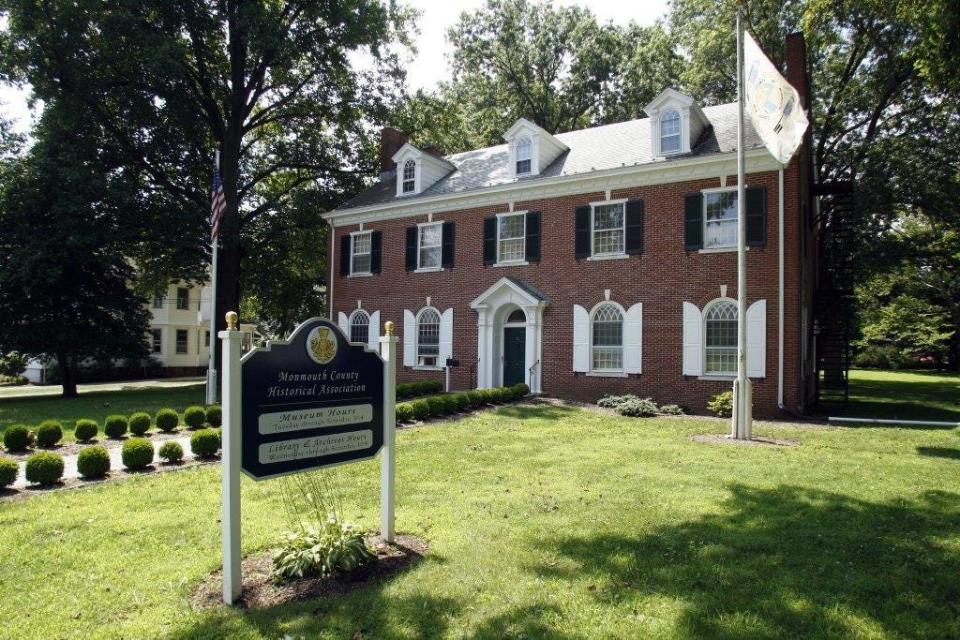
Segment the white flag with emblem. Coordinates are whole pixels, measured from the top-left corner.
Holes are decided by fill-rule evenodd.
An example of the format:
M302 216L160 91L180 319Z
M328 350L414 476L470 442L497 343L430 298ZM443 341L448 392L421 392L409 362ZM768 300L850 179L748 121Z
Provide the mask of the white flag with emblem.
M775 66L765 55L750 34L746 31L744 41L744 75L746 111L754 128L771 154L782 164L787 164L802 142L803 136L809 124L798 93L779 72Z

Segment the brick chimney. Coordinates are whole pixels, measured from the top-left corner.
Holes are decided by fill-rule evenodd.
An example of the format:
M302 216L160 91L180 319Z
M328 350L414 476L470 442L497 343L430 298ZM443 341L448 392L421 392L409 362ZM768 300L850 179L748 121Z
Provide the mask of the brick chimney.
M808 71L805 40L802 32L793 32L786 37L785 48L786 79L797 91L800 95L805 108L809 108L810 104Z
M410 139L407 135L392 127L387 126L382 129L381 135L380 158L380 170L382 174L392 171L396 166L391 157Z

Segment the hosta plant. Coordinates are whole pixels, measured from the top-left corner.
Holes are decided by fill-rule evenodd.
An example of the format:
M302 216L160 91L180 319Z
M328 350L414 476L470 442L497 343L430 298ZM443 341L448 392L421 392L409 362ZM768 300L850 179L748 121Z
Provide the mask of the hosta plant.
M349 523L342 522L335 516L331 514L319 525L290 532L285 535L282 547L273 558L273 579L278 582L287 582L304 577L329 577L336 574L349 572L366 563L375 557L374 553L367 547L363 532Z

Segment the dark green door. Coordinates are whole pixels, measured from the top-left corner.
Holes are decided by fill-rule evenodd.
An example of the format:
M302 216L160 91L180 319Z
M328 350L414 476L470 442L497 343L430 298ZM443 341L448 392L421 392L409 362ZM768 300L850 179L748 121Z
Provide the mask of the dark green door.
M504 331L503 352L503 386L509 386L524 382L525 378L525 337L526 331L525 327L506 327Z

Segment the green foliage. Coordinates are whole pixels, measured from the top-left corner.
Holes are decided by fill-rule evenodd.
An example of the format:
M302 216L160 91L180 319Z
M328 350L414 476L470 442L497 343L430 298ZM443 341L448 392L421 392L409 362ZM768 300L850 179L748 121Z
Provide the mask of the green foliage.
M621 403L615 409L618 414L630 417L651 417L658 414L658 406L649 398L644 399L634 398Z
M211 459L216 457L221 445L221 436L219 430L206 428L196 431L191 435L190 442L191 450L196 457L203 459Z
M525 383L517 383L511 387L513 394L514 399L520 399L530 394L530 387Z
M5 429L3 436L5 448L11 452L22 452L27 450L33 443L34 437L31 431L24 425L11 425Z
M466 393L457 393L450 396L453 398L455 405L457 411L465 411L470 408L470 399Z
M454 394L444 394L446 395L437 396L443 401L444 405L444 414L448 414L455 413L458 409L458 404Z
M109 451L103 446L96 445L83 448L79 453L77 459L77 468L81 477L88 479L94 479L104 477L110 469L110 458Z
M63 431L62 424L55 420L46 420L37 427L35 438L38 446L46 448L50 448L55 446L59 443L63 436Z
M900 370L916 363L907 358L898 347L892 344L875 345L869 344L861 347L855 357L854 362L857 367L890 370Z
M273 558L273 577L275 581L282 583L306 577L327 577L350 572L375 558L375 554L367 547L363 532L349 523L340 521L332 515L316 527L289 532L285 535L280 549Z
M466 392L471 408L478 408L482 407L485 403L485 395L481 390L475 389Z
M64 462L62 456L51 452L39 452L28 457L25 470L26 480L31 483L38 484L42 486L51 486L59 482L63 475L64 469Z
M206 408L205 412L206 422L213 427L219 428L222 423L222 410L220 405L211 405Z
M16 460L5 457L0 457L0 489L11 485L16 481L19 466Z
M659 413L663 415L683 415L687 412L680 405L674 404L666 404L659 407Z
M399 422L411 422L414 418L413 408L410 403L397 403L395 410L396 420Z
M431 413L431 408L427 401L423 399L418 399L409 403L415 419L422 421L430 417Z
M604 395L597 403L598 407L615 409L621 405L627 402L639 399L637 395L630 394L624 395Z
M206 421L206 413L203 407L199 406L191 406L186 408L183 414L184 423L191 429L197 429L203 426Z
M164 432L171 432L176 430L179 423L179 416L177 412L170 408L163 408L156 412L155 421L158 428Z
M4 355L0 355L0 376L5 376L11 378L18 378L25 372L29 359L26 355L16 351L12 351Z
M152 463L154 458L154 448L152 444L148 439L134 437L125 441L122 446L121 455L122 462L125 467L130 470L135 471L144 469Z
M416 381L397 385L397 398L409 398L437 393L443 390L443 385L440 381L434 380L427 380L423 381Z
M733 395L732 391L726 391L713 395L708 402L707 407L709 411L720 417L731 417L733 409Z
M177 463L183 460L184 453L183 447L177 442L173 440L168 440L159 447L158 456L168 463Z
M74 436L78 442L87 442L96 437L99 429L98 425L95 420L87 419L79 419L75 422L74 431Z
M447 410L447 405L443 396L429 396L425 400L429 409L430 417L440 417L446 414Z
M104 434L108 437L114 439L120 439L127 433L128 427L128 422L126 416L114 414L107 417L104 422Z
M139 412L131 415L128 421L129 429L132 434L136 436L141 436L147 433L151 426L151 416L147 413Z

